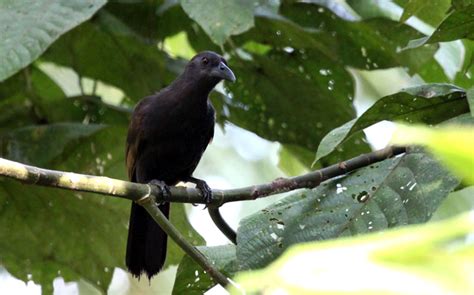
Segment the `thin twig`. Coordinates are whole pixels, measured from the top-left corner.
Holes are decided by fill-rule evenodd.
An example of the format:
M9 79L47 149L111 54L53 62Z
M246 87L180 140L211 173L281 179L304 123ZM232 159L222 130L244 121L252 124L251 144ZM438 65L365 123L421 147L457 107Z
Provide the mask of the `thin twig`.
M158 187L99 176L87 175L39 168L0 158L0 175L15 179L28 184L55 187L77 191L89 192L112 196L136 201L149 193L149 188L152 188L151 194L155 197L158 202L199 203L205 203L200 191L194 188L170 186L170 197L164 197L161 191ZM380 150L358 156L349 160L299 176L288 178L278 178L269 183L228 190L213 189L213 201L209 207L218 207L225 203L239 201L251 200L302 188L313 188L317 186L323 181L380 161L405 152L405 147L388 147Z
M148 197L143 199L138 203L143 206L168 236L182 249L188 255L205 270L214 281L224 287L228 284L228 280L226 276L219 271L201 252L188 242L186 240L181 234L171 223L161 211L157 206L155 199L152 195Z

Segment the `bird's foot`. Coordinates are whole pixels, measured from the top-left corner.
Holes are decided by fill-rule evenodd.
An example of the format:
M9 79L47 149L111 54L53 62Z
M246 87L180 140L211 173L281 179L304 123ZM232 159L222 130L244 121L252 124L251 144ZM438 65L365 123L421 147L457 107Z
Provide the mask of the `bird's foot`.
M205 201L205 208L203 209L206 209L208 204L210 204L212 201L212 190L204 180L199 179L192 177L187 178L189 179L185 179L189 182L196 184L196 188L201 191L202 196L204 201Z
M162 194L164 199L171 197L171 192L169 186L163 181L155 179L152 179L148 184L150 185L157 186L160 190Z

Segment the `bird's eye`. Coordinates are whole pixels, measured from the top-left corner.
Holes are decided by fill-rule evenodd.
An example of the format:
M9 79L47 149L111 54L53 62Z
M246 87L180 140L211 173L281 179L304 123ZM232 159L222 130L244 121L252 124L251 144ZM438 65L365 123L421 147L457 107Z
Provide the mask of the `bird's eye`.
M202 58L202 63L206 65L207 63L208 65L209 60L205 57Z

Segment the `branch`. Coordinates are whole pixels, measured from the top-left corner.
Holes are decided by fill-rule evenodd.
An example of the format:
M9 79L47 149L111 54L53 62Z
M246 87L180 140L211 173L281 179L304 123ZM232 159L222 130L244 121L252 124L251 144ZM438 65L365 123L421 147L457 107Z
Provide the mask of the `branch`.
M197 249L187 242L184 238L173 226L160 211L156 204L165 201L170 202L205 203L199 190L191 188L177 187L170 187L171 198L165 198L160 188L152 185L135 183L99 176L94 176L44 169L0 158L0 174L27 184L55 187L71 190L96 193L128 199L143 205L149 213L165 232L218 283L224 286L228 283L227 278L212 265ZM405 147L388 147L384 149L362 155L316 171L290 178L279 178L269 183L229 190L213 190L213 200L210 206L210 213L214 220L218 221L217 225L231 240L235 240L235 234L222 218L216 208L227 202L250 200L302 188L313 188L317 186L323 181L405 152Z
M0 175L15 179L27 184L55 187L77 191L97 193L137 201L147 194L154 196L157 202L205 203L200 191L194 188L170 186L171 197L166 198L158 187L152 185L135 183L101 176L94 176L39 168L0 158ZM299 176L288 178L278 178L269 183L228 190L213 189L213 201L209 207L218 207L229 202L251 200L302 188L313 188L317 186L323 181L386 159L405 152L405 147L388 147L380 150L358 156L349 160Z
M181 234L171 223L157 206L155 197L149 195L140 200L139 204L143 206L153 218L158 225L164 230L169 237L179 245L179 247L207 272L215 282L225 288L228 283L227 277L220 272L203 254L188 242L186 240Z

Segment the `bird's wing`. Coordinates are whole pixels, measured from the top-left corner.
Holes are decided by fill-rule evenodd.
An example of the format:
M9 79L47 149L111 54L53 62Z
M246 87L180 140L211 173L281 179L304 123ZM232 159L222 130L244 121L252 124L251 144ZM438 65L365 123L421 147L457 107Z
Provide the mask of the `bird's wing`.
M144 108L146 107L145 98L137 105L133 113L130 124L128 130L126 145L126 154L125 156L127 169L129 180L136 181L135 171L136 169L137 156L141 147L141 138L144 138L142 133L144 129L140 127L144 118Z

